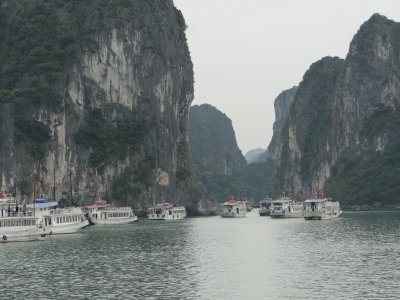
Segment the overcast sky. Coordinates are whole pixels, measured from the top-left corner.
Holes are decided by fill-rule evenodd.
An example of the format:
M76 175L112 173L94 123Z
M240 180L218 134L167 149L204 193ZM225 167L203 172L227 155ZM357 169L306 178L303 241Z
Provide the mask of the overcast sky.
M187 36L195 73L195 99L193 104L209 103L223 112L232 120L239 147L244 154L249 150L260 147L266 148L272 136L272 128L275 117L273 103L280 92L300 83L303 75L312 63L326 56L338 56L342 58L346 56L352 38L359 28L372 14L377 12L396 21L400 21L400 0L174 0L175 5L182 11L188 26Z

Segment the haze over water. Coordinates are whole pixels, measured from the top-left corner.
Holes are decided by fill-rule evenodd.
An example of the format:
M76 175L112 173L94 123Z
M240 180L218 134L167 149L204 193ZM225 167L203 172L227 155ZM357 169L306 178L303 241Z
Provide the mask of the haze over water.
M142 220L134 224L119 226L90 226L78 234L46 237L44 241L34 242L0 244L0 283L1 299L189 299L400 299L400 249L399 244L400 212L379 212L345 213L339 219L324 221L305 221L301 219L289 219L275 220L268 217L259 217L255 209L245 218L239 219L226 219L218 217L190 218L175 222L154 222Z

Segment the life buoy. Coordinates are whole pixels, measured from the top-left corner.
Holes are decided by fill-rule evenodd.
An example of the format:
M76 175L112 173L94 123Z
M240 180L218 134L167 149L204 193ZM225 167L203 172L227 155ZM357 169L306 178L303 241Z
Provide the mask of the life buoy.
M2 235L4 236L2 237L5 242L7 240L7 236L6 235Z

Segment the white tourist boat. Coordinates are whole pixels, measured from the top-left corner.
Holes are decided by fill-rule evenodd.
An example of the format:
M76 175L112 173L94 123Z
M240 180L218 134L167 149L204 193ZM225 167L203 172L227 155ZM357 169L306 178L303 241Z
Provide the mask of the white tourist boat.
M238 217L245 217L247 212L246 207L246 205L244 201L230 200L222 204L221 218L222 217L227 217L231 218Z
M270 211L270 216L273 218L296 218L303 217L303 205L301 202L297 202L288 198L283 198L272 201Z
M272 199L273 198L266 198L262 200L259 203L260 206L259 213L260 216L269 216L270 214L270 210Z
M131 207L115 207L108 204L103 200L98 200L93 204L85 207L86 214L90 222L94 225L98 224L103 225L111 225L124 224L131 223L137 221L137 216L133 212Z
M339 217L342 212L340 205L338 201L334 201L330 198L326 198L320 199L316 197L304 201L303 206L303 215L306 220L319 220L330 219L334 218Z
M45 234L68 234L75 233L81 229L89 225L89 222L86 217L84 213L80 207L74 207L58 208L58 202L47 202L47 199L43 197L40 199L36 199L34 204L30 204L26 206L29 214L39 218L40 223L38 225L42 227Z
M253 208L251 201L246 200L245 202L246 206L246 208L247 212L251 212Z
M162 203L152 207L148 208L148 219L151 220L178 220L186 218L187 214L186 210L184 206L179 206L175 204L166 203Z
M29 241L37 240L43 238L45 235L42 228L38 226L40 225L39 218L33 216L29 216L26 210L26 206L21 205L17 204L15 200L12 196L6 198L3 193L0 199L0 242Z

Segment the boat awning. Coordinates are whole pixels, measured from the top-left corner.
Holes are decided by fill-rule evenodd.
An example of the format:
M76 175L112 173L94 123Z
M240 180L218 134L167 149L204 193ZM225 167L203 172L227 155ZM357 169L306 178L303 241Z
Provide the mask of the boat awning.
M48 208L58 206L58 202L46 202L48 203L43 203L27 204L26 207L29 208L33 208L31 209L36 208L34 209L39 208Z

